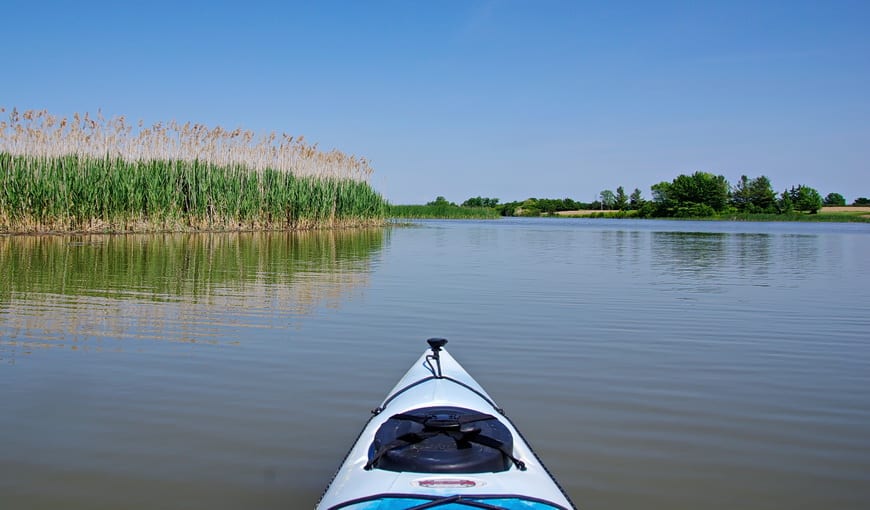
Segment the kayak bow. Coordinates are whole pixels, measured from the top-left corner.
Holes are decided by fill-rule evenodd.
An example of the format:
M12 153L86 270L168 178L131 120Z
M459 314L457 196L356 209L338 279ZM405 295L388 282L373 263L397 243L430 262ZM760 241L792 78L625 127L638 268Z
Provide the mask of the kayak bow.
M503 510L519 509L564 510L576 508L513 424L485 391L444 348L447 339L428 339L429 347L375 410L317 505L316 510L337 510L462 509L477 508Z

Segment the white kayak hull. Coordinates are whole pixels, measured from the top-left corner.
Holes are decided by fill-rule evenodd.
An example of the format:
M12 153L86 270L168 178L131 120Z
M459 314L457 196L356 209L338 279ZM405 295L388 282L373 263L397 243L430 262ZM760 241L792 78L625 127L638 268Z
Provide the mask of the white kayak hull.
M482 508L573 509L573 505L519 432L484 390L446 350L436 348L439 359L435 362L430 349L424 353L391 391L368 423L351 449L317 506L317 510L363 510L413 508L429 501L427 508L473 508L461 502L473 500L493 506ZM376 449L372 446L380 429L391 417L404 416L422 408L433 408L448 406L484 413L500 423L491 425L502 430L507 429L512 437L512 460L505 460L505 468L495 472L464 472L459 471L437 472L414 468L410 470L382 469L371 465Z

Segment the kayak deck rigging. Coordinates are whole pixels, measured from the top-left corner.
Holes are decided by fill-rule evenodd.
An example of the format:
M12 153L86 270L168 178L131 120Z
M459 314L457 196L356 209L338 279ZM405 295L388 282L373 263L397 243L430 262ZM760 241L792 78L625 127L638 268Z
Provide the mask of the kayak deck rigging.
M434 380L445 380L456 384L474 393L483 399L492 406L495 411L504 416L505 414L504 410L497 405L489 396L468 384L448 376L444 376L442 372L440 358L440 353L447 340L442 338L431 338L427 340L431 348L432 354L425 355L425 365L432 375L421 379L409 384L398 390L394 390L380 406L372 410L372 414L377 415L384 411L387 405L402 394L421 384ZM432 364L433 360L437 363L434 367Z

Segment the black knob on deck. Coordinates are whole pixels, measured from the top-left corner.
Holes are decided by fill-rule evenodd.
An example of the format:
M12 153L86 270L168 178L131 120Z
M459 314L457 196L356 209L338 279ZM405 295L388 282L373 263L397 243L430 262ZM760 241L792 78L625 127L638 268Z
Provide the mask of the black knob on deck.
M437 352L448 342L447 339L441 338L431 338L426 340L433 352Z

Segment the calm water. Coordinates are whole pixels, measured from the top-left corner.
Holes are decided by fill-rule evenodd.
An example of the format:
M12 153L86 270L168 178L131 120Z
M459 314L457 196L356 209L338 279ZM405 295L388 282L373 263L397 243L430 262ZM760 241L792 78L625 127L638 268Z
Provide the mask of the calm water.
M582 509L870 508L870 226L586 220L557 219L480 222L423 222L416 226L373 231L295 234L251 234L0 238L0 508L137 509L310 508L373 408L424 349L427 336L447 336L450 350L508 412Z

